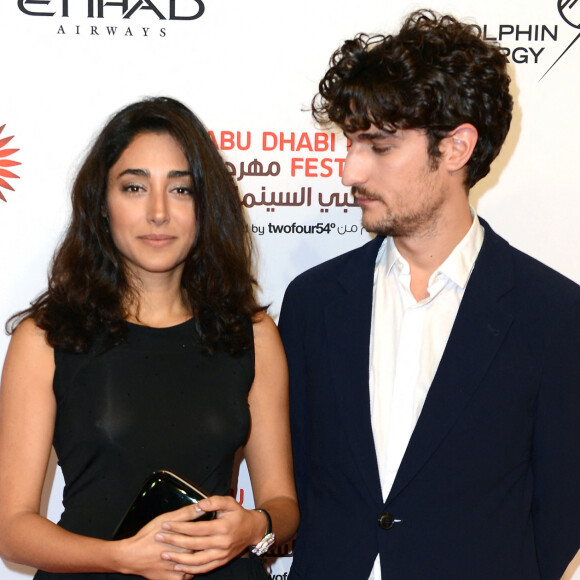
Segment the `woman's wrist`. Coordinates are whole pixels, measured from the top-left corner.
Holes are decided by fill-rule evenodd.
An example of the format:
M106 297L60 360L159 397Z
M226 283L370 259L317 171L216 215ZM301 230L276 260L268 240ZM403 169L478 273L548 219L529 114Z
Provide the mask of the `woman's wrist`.
M275 540L275 535L272 529L272 521L268 512L261 508L256 508L253 510L264 515L265 525L263 535L260 536L260 540L254 545L250 545L250 551L256 555L261 556L266 553L273 544Z
M113 572L124 574L131 574L135 572L129 566L129 560L127 556L131 554L131 550L128 546L127 540L119 540L107 542L107 559Z

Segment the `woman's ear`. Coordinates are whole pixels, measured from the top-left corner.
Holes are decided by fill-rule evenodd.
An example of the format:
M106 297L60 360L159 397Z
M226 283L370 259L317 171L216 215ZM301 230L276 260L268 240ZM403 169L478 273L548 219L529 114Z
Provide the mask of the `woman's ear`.
M442 159L444 159L447 169L451 172L455 172L460 170L466 166L470 159L478 139L478 131L471 123L465 123L460 125L450 132L442 141Z

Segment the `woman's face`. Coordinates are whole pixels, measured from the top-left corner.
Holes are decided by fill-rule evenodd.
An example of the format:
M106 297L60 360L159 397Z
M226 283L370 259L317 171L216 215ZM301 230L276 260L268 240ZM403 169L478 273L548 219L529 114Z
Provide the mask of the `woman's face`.
M196 219L192 188L193 182L188 162L181 148L175 139L167 133L148 133L137 134L109 171L106 199L110 230L114 243L124 258L130 274L143 281L152 275L171 274L181 278L184 262L193 245L196 232Z

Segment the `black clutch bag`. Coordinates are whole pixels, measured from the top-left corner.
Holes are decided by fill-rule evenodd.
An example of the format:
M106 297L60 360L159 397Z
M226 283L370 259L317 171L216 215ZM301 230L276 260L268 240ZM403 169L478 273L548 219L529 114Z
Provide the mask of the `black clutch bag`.
M184 478L168 470L158 470L149 476L114 532L112 540L119 540L133 536L146 524L159 515L185 506L194 504L207 497L206 492ZM195 520L208 520L215 518L215 512L207 512Z

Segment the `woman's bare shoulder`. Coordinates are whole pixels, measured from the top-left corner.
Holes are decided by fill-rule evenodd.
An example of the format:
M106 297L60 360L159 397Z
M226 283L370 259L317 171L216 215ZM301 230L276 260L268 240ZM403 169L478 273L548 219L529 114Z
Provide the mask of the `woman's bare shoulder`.
M43 369L48 372L52 372L54 368L54 350L47 341L46 334L44 330L39 327L32 318L27 318L18 324L12 335L5 361L5 369L16 369L20 372L33 369L40 373Z

